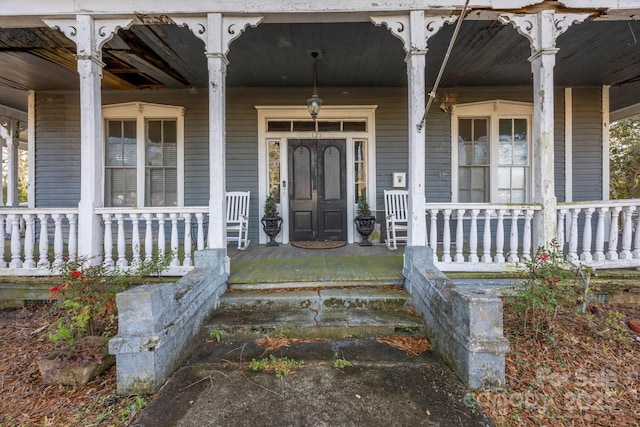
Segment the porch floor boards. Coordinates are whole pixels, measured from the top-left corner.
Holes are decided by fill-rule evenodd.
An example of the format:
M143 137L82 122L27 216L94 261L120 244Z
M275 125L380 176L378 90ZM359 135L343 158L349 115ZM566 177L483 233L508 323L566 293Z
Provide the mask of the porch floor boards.
M302 286L318 282L337 285L357 282L361 284L402 284L403 248L390 252L385 245L366 247L353 244L333 249L304 249L286 245L275 247L269 247L262 245L251 245L246 251L240 251L230 245L227 250L231 261L231 273L229 279L229 285L255 284L298 283Z

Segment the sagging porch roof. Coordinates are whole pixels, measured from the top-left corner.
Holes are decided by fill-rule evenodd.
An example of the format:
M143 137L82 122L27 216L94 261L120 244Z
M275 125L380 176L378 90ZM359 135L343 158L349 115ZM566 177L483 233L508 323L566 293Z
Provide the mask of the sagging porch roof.
M311 51L318 51L318 87L406 87L406 69L402 44L385 29L366 22L275 22L271 19L255 28L248 28L243 35L231 44L227 80L228 87L311 87ZM129 30L121 30L103 49L104 72L103 89L122 90L202 88L208 79L203 44L186 28L159 21L135 24ZM557 40L555 83L560 87L611 85L611 112L615 112L640 103L640 45L633 37L640 38L640 24L633 20L610 20L601 18L573 26ZM531 68L527 59L531 53L528 41L512 28L494 20L482 19L487 13L478 11L469 15L463 24L440 86L444 88L530 86L532 82ZM26 90L78 90L75 56L75 44L57 31L46 27L0 28L0 104L26 111ZM430 39L427 57L427 86L432 85L453 31L453 25L447 25Z

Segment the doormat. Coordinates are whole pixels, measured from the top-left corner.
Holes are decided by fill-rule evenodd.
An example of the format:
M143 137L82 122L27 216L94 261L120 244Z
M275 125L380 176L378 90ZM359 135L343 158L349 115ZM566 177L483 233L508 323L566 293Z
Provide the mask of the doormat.
M289 243L295 247L307 249L331 249L340 247L344 246L348 243L344 241L293 241Z

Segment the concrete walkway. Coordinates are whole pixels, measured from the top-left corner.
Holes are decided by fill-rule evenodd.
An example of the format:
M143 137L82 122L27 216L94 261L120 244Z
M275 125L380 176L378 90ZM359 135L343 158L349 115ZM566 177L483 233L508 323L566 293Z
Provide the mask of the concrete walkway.
M183 367L176 372L147 407L143 409L132 425L140 427L239 426L493 426L492 421L483 414L460 381L429 352L414 356L372 340L319 341L283 347L273 352L275 357L286 357L298 361L304 361L304 365L295 367L293 372L278 379L273 372L252 371L246 363L264 356L264 350L252 341L245 342L219 343L213 340L199 345ZM337 358L347 359L352 365L340 369L332 365Z

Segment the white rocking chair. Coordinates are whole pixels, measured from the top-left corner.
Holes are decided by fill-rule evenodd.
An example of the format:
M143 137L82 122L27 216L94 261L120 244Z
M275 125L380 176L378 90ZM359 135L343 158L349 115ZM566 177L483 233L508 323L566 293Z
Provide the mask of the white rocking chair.
M249 206L250 202L250 192L226 192L226 209L227 241L238 241L238 250L244 250L249 246L248 233Z
M408 210L408 191L404 190L385 190L384 193L386 221L386 245L389 250L397 250L397 242L407 242L408 222L407 212Z

